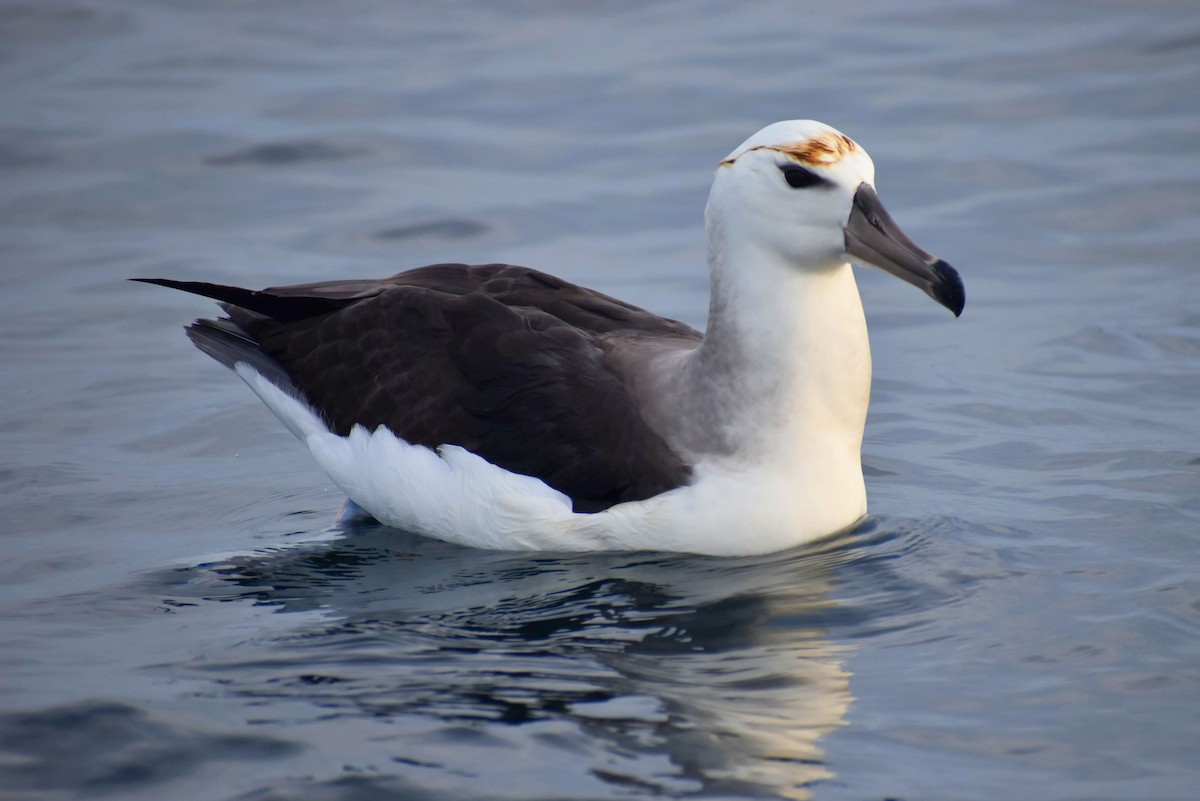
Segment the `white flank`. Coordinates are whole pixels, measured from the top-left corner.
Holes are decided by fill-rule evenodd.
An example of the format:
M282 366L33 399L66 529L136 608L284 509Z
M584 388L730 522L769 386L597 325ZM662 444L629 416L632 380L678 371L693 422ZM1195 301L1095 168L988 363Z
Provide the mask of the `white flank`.
M602 550L669 550L721 555L736 555L771 552L825 536L855 523L865 511L865 496L857 503L861 510L847 521L820 514L796 514L795 470L700 467L695 483L643 501L623 503L596 514L575 514L568 497L535 478L509 472L462 448L442 445L437 451L405 442L382 426L373 432L356 426L346 438L332 433L307 403L280 389L246 363L237 363L236 372L290 431L300 438L332 480L357 505L384 524L466 546L507 550L581 551ZM813 474L810 486L822 486L822 475Z

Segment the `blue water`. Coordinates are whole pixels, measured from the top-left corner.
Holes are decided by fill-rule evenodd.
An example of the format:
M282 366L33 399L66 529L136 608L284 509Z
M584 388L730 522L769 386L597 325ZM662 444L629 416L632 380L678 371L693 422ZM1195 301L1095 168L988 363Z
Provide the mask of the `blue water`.
M146 0L2 1L0 16L0 797L28 799L644 799L661 797L867 799L1195 799L1200 773L1200 10L1194 2L868 1L835 4L678 2L397 4L380 0L171 4ZM874 155L881 197L915 239L962 270L969 303L961 320L886 274L861 273L877 373L864 450L872 517L858 532L781 555L733 560L657 554L551 555L475 552L374 526L333 528L341 498L293 439L236 379L189 346L179 327L211 304L122 279L155 274L256 286L389 273L433 261L509 261L543 268L699 326L706 315L701 215L714 163L759 126L790 117L820 118L848 132Z

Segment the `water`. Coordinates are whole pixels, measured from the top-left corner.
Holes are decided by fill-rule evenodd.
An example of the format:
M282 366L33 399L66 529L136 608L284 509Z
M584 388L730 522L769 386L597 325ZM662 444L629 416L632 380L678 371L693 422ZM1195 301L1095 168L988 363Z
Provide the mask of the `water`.
M1192 2L1086 2L622 3L168 3L0 1L0 333L5 344L0 392L0 796L25 799L613 799L661 797L867 799L1192 799L1200 779L1200 575L1200 311L1200 10ZM861 274L877 368L865 453L873 518L854 534L782 555L730 560L659 554L552 555L474 552L376 527L329 528L341 499L294 441L234 378L192 349L178 327L210 305L121 279L157 275L256 285L389 273L435 260L509 261L541 267L699 325L706 307L700 217L714 163L760 125L801 115L844 128L876 157L881 195L915 239L962 269L969 301L960 321L890 276Z

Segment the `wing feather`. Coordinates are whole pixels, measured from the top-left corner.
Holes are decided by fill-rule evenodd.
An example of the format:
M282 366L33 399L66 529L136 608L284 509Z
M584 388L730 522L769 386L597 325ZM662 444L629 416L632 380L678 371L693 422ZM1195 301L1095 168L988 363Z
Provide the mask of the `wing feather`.
M250 362L275 381L283 374L338 434L346 435L356 424L371 429L383 425L413 445L459 445L508 470L537 477L572 498L576 511L597 511L623 501L644 499L689 482L690 468L640 416L631 390L607 361L601 337L623 332L698 340L700 335L688 326L537 271L511 265L446 265L420 268L377 281L337 281L252 291L197 282L150 281L221 300L229 319L197 322L188 331L198 346L227 365L238 359Z

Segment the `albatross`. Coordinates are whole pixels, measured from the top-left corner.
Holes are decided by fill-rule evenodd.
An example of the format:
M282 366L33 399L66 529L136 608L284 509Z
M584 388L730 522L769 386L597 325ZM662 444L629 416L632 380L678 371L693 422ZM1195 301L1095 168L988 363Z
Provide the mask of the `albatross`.
M950 265L917 246L895 223L875 194L873 161L853 139L816 120L775 122L753 135L718 163L705 213L711 295L706 332L525 266L434 264L375 280L340 280L251 290L202 282L134 278L218 300L226 316L192 322L185 330L196 347L236 373L312 454L354 508L387 525L471 547L560 551L639 549L734 555L777 551L850 529L867 513L860 453L872 377L867 325L850 262L877 267L915 285L958 316L965 300L960 276Z

